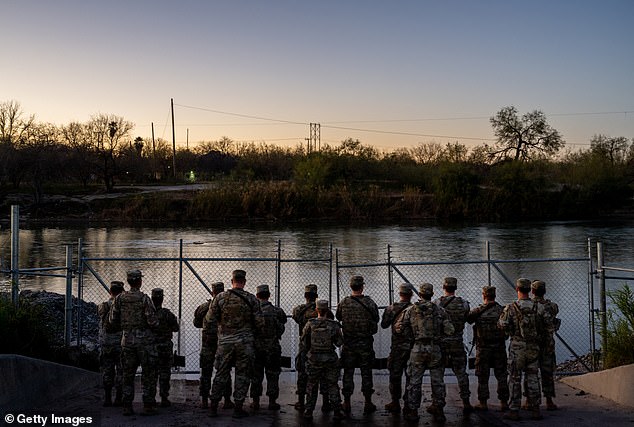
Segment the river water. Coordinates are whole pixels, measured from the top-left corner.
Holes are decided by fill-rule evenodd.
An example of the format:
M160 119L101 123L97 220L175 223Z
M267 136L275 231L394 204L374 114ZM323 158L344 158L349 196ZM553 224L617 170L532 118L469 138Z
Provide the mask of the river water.
M281 257L288 260L322 260L330 256L330 246L340 264L362 264L385 263L389 246L392 261L405 263L393 279L394 287L406 279L417 284L426 280L439 287L444 276L451 275L459 278L459 291L474 306L480 303L480 288L488 280L485 266L468 262L486 260L486 242L489 242L490 258L495 260L560 259L588 260L589 238L592 262L596 266L596 242L602 241L606 265L634 268L634 221L615 222L566 222L460 225L405 225L364 227L295 225L286 227L261 225L250 227L225 226L129 227L120 226L92 227L60 226L23 227L20 232L20 268L65 266L65 245L73 245L75 263L78 238L82 239L85 256L92 258L178 258L182 239L184 256L232 260L191 263L192 267L183 274L181 350L194 365L198 333L191 325L190 317L194 307L209 296L192 271L206 282L221 280L228 284L231 269L244 267L248 272L248 285L266 283L273 285L276 281L275 262L259 263L252 259L275 259L279 243ZM520 276L543 279L549 284L558 284L549 288L548 296L559 303L563 321L561 335L576 352L584 354L590 347L589 330L588 261L532 263L520 262L512 264L502 273L492 272L492 284L498 286L498 300L504 304L514 299L513 289L506 282ZM289 315L293 306L302 302L303 286L308 283L319 283L321 297L330 297L333 305L348 292L346 284L350 274L363 274L368 284L366 291L381 307L390 303L386 267L344 268L340 271L341 286L328 287L328 274L332 271L325 262L313 262L306 266L299 263L286 265L282 268L279 303ZM133 266L149 271L148 282L165 287L166 303L176 313L179 309L179 282L178 263L165 261L158 269L156 263L128 261L93 261L92 265L104 282L124 278L125 270ZM63 293L66 283L62 278L21 276L21 289L41 289ZM84 299L98 303L107 296L94 276L85 279ZM8 269L10 261L10 232L4 225L0 231L0 256L3 268ZM285 353L291 353L297 342L296 326L291 322L287 327ZM383 330L377 337L377 356L385 357L389 348L389 334ZM405 265L420 261L450 263L422 268ZM570 352L563 345L557 349L559 359L570 358ZM627 280L608 280L608 289L622 286ZM627 278L627 273L613 273ZM592 296L599 298L597 289Z

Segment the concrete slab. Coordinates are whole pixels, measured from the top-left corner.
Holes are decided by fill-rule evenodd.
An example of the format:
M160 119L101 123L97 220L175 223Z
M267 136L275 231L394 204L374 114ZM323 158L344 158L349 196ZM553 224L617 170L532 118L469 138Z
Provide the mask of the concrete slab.
M566 378L562 380L566 384L580 390L610 399L620 404L634 408L634 364L623 366L598 372L592 373Z

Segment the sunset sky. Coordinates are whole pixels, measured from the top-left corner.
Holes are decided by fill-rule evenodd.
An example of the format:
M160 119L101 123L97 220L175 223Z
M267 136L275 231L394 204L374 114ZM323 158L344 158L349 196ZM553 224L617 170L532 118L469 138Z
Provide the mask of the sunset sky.
M190 142L217 140L223 136L239 141L261 141L289 146L305 142L311 122L321 123L321 143L335 145L350 137L384 150L414 146L422 142L481 144L494 139L488 118L504 106L515 105L521 113L541 109L573 150L587 147L594 133L634 138L634 0L577 0L355 1L331 0L309 1L218 0L202 1L63 1L1 0L0 102L15 100L39 121L66 124L73 121L85 122L98 113L118 114L136 125L132 136L150 137L152 121L157 136L171 141L170 97L174 99L177 145L185 146L188 128Z

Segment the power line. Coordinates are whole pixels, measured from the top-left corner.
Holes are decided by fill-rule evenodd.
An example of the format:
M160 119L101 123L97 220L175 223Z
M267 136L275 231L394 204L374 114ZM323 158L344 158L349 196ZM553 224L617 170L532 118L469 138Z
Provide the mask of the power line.
M307 125L310 123L299 122L286 120L276 119L258 116L242 114L238 113L228 112L206 108L200 107L190 106L179 104L174 104L176 105L185 108L193 109L221 114L253 119L269 121L282 123L289 124L303 125Z
M426 134L414 133L395 131L389 131L373 129L366 129L346 127L326 125L322 125L322 127L334 129L373 133L387 134L407 136L412 136L433 138L454 139L479 140L477 141L494 141L496 140L491 138L469 137L461 136L439 135Z

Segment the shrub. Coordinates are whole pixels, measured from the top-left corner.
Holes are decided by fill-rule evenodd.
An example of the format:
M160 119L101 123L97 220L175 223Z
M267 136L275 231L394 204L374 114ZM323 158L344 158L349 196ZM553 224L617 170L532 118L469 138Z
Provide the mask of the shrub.
M621 289L610 291L607 294L615 308L608 309L608 323L606 341L607 348L604 357L604 367L609 368L634 363L634 292L626 283Z

